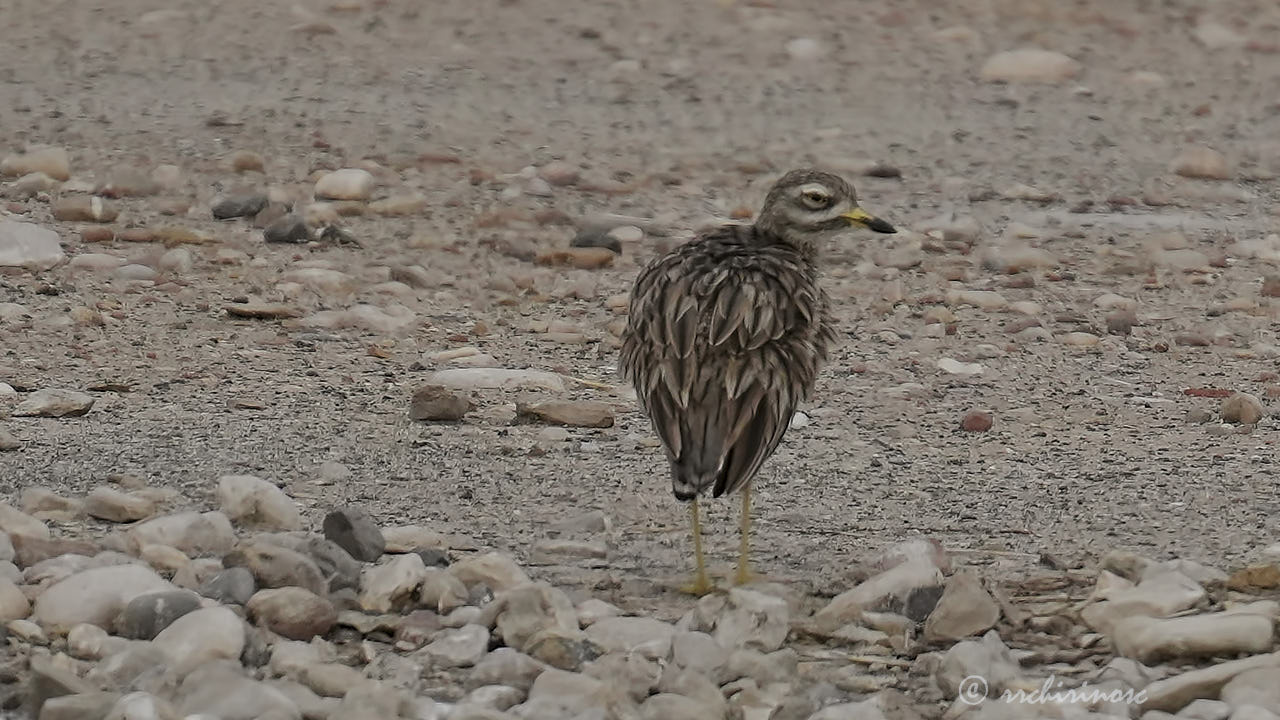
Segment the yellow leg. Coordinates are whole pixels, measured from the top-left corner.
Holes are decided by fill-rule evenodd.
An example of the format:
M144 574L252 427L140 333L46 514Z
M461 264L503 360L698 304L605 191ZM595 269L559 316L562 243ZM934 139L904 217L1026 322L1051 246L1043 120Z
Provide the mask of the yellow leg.
M742 503L740 523L740 552L737 572L735 580L736 584L743 585L751 581L752 575L750 570L749 545L751 518L750 514L751 494L751 486L749 482L742 488Z
M713 588L708 578L706 569L702 543L700 513L698 499L695 497L690 504L691 519L696 569L692 584L684 588L689 593L700 596L709 593Z

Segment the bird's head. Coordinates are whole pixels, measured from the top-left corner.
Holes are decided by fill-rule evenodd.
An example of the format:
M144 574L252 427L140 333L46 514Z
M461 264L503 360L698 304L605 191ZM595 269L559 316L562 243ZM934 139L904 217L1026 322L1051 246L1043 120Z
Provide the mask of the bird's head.
M800 247L812 247L827 237L853 227L863 227L879 233L896 233L895 228L889 223L868 213L859 206L854 188L839 176L815 170L802 169L789 172L776 182L768 194L756 224L762 230Z

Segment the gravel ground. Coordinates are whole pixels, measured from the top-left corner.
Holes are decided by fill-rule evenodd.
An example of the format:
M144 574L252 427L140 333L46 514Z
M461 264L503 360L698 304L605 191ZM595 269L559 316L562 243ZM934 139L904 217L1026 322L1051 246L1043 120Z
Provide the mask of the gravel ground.
M593 585L621 607L669 606L676 617L684 600L663 585L689 565L685 509L671 497L663 459L629 392L575 382L545 397L610 403L617 421L603 430L513 422L517 393L483 390L463 423L434 425L408 419L409 398L447 350L471 345L509 368L537 368L616 387L616 310L607 300L626 292L640 264L703 223L756 209L768 185L786 169L820 163L853 179L867 208L904 229L891 239L851 234L830 246L828 279L845 337L798 426L757 480L756 557L763 572L826 593L849 586L873 551L922 533L995 575L1026 571L1044 552L1080 564L1117 548L1231 567L1280 536L1272 476L1273 420L1243 426L1218 423L1220 399L1185 390L1247 391L1268 403L1279 393L1273 299L1262 285L1280 259L1276 174L1280 169L1280 104L1269 89L1280 77L1278 6L1253 0L1145 2L672 2L581 4L389 0L345 3L9 2L0 32L0 154L51 144L70 152L71 181L30 198L6 188L8 217L57 230L69 257L102 252L155 268L161 244L87 240L84 223L54 220L51 203L132 173L159 179L158 193L110 200L122 211L111 229L179 227L209 236L188 248L192 262L140 283L70 265L0 275L0 301L22 306L1 316L0 380L25 393L47 387L89 391L96 405L80 418L11 417L0 422L21 446L0 456L0 490L12 499L31 484L78 496L114 473L132 473L208 505L218 475L248 472L279 483L317 518L339 502L359 503L386 524L421 523L521 557L565 513L603 509L615 527L607 567L558 579ZM358 243L267 244L248 220L212 221L213 200L245 187L308 203L318 174L345 166L371 169L380 198L416 193L426 206L404 217L368 213L340 219ZM607 268L548 267L528 261L539 251L568 245L579 222L603 212L657 220ZM1047 69L1051 82L987 82L981 68L996 52L1034 46L1073 57L1079 71ZM394 332L326 327L313 313L359 304L406 306L415 320ZM736 546L736 502L712 505L708 551L727 566ZM222 306L240 300L288 303L302 320L234 320ZM1206 162L1178 162L1201 145L1221 152L1226 179L1193 178ZM342 270L340 287L307 287L284 276L302 267ZM386 287L396 268L424 267L420 287ZM264 172L231 170L234 151L259 152ZM979 307L956 292L994 290L1010 305ZM1110 334L1108 314L1135 308L1131 334ZM581 176L569 184L542 181L553 159ZM990 411L989 432L961 432L968 411Z

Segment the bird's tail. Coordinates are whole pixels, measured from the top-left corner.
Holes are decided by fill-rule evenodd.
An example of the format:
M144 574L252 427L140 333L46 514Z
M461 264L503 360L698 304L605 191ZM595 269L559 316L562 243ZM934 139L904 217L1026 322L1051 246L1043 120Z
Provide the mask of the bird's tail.
M678 500L683 502L692 500L714 484L719 473L718 458L694 457L679 458L670 461L673 493Z

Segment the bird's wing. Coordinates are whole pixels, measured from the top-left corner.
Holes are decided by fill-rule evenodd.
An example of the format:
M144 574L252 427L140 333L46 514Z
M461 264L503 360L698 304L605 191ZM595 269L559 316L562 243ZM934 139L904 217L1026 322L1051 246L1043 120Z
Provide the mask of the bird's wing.
M787 266L787 257L761 257L759 248L705 258L694 253L665 257L642 272L635 285L621 365L636 386L640 400L669 453L677 495L700 491L714 482L715 496L738 489L749 480L778 445L799 402L804 397L825 354L822 297L800 269Z

